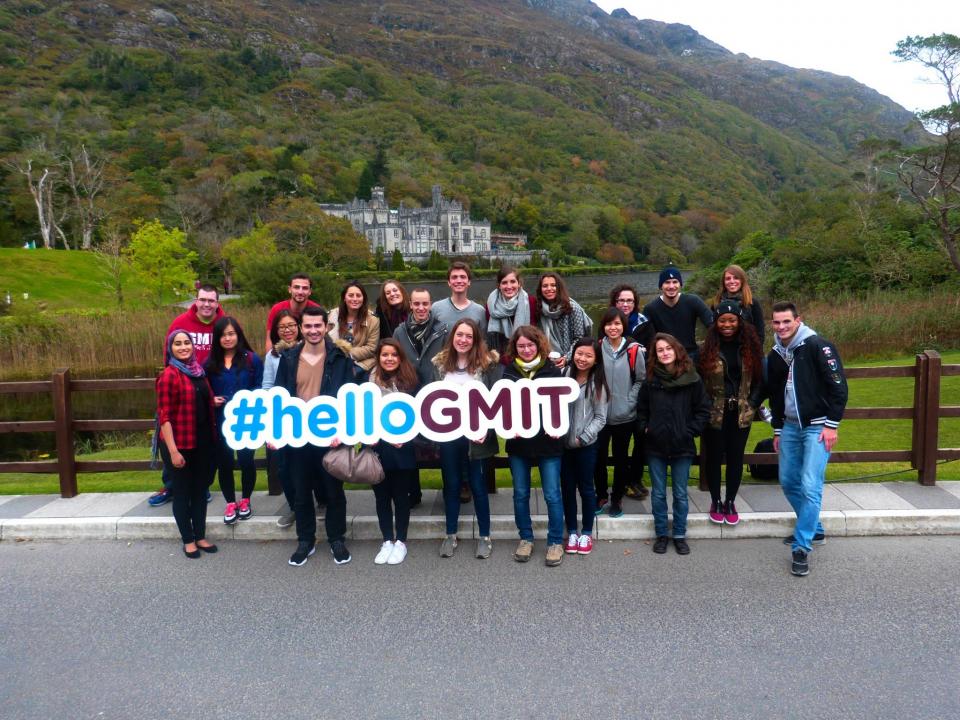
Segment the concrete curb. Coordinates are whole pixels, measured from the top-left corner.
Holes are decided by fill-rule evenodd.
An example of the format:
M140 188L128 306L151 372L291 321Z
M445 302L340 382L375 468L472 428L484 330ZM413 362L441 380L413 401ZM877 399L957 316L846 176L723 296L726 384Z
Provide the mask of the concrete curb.
M154 517L17 518L0 520L0 541L33 540L103 540L178 539L179 535L172 516ZM960 535L960 509L912 509L908 510L854 510L821 512L821 519L828 536ZM692 539L732 539L782 537L792 533L795 515L788 512L756 512L742 514L740 525L734 526L712 524L705 513L688 514L688 537ZM208 537L213 540L295 540L294 528L281 529L276 526L276 516L258 516L231 526L215 521L207 521ZM648 540L654 537L652 515L628 515L615 519L600 515L595 525L595 538L605 540ZM437 540L445 537L445 523L441 516L411 517L409 536L411 540ZM376 516L358 515L348 519L348 540L379 540L381 536ZM517 539L517 532L512 515L493 515L491 519L491 538L501 540ZM458 527L458 536L464 540L477 538L478 531L473 517L462 517ZM535 536L542 539L546 534L547 516L537 515L532 517ZM318 526L318 534L323 535L322 522Z

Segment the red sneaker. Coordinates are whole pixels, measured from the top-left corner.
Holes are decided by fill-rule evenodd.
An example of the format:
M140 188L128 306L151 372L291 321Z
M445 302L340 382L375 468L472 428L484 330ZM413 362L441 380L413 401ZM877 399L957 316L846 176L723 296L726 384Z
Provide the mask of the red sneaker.
M724 508L724 504L721 502L711 502L709 513L709 520L714 523L719 524L723 524L725 519Z
M578 542L578 547L577 552L581 555L589 555L593 547L592 537L589 535L580 535Z
M739 524L739 515L733 501L727 501L724 506L724 522L729 525L733 526Z
M565 552L568 554L576 554L578 551L578 541L579 539L577 534L571 533L565 546Z
M237 509L238 507L236 503L227 503L224 513L223 522L226 524L232 524L236 522L237 518Z
M252 516L252 510L249 498L242 498L239 503L237 514L240 520L245 520Z

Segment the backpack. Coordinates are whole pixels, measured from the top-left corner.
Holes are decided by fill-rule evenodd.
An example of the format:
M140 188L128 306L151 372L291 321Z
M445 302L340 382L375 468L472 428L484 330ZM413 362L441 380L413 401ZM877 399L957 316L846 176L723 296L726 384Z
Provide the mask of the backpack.
M769 481L778 479L778 463L772 464L749 464L750 475L755 479ZM773 438L767 438L758 442L753 451L755 453L774 453Z
M636 382L635 370L636 364L637 354L642 351L642 346L639 344L635 344L627 348L628 361L630 369L631 379L632 384Z

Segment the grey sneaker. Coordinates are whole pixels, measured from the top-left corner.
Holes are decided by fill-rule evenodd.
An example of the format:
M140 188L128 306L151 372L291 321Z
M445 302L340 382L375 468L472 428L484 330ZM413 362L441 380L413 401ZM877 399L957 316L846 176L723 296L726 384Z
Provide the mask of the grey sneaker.
M564 552L564 548L562 544L549 544L546 550L546 557L545 562L547 566L556 566L560 565L563 559Z
M276 522L277 527L283 528L287 528L292 526L295 522L295 514L292 510L279 516Z
M453 557L456 548L458 544L456 535L451 535L446 536L442 542L440 550L440 556L446 558Z
M480 559L488 559L492 553L492 544L490 536L482 536L477 540L476 557Z
M520 541L514 554L514 559L518 562L528 562L531 558L534 547L533 542L528 540L520 540Z

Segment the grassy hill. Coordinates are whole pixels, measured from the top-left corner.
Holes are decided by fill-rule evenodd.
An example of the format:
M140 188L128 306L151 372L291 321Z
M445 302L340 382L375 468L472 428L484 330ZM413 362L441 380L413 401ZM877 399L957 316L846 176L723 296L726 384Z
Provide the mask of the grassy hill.
M98 308L109 310L117 305L111 289L108 269L99 256L93 253L0 248L0 300L9 290L13 301L12 310L19 315L36 309L47 310L86 309ZM29 294L29 299L24 300L23 293Z
M684 26L660 26L617 13L610 17L586 0L428 0L390 3L301 0L194 2L171 0L155 7L125 0L10 0L0 10L0 154L16 164L31 158L37 167L56 166L83 145L106 162L100 205L118 227L153 216L186 230L207 262L216 263L221 245L274 213L283 197L344 202L382 181L391 203L428 204L433 183L502 229L526 232L543 247L558 244L573 254L594 255L602 243L627 244L639 258L681 260L726 217L742 211L766 212L778 192L832 185L846 176L845 154L857 139L872 134L901 137L909 113L852 80L762 63L728 53ZM9 166L0 166L0 244L21 244L22 235L36 232L35 212L23 178ZM661 198L674 214L651 212Z

